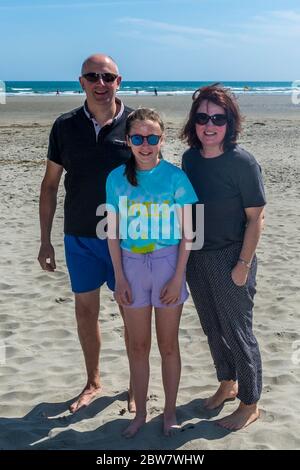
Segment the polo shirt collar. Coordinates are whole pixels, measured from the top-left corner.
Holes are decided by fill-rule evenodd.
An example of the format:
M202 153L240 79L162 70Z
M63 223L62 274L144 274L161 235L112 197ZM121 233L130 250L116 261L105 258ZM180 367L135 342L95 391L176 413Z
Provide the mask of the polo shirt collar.
M94 124L95 125L97 124L99 127L100 129L100 126L91 112L88 107L87 100L85 100L83 107L86 117L91 120ZM122 101L120 99L116 98L116 102L120 105L120 110L118 114L113 118L112 123L116 122L117 121L122 117L124 110L124 105Z

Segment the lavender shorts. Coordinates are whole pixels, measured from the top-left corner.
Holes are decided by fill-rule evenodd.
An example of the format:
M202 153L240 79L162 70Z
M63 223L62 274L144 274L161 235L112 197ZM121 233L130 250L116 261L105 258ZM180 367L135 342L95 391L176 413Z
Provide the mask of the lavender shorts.
M161 291L165 285L173 276L176 270L179 245L174 245L169 247L163 248L147 254L138 254L122 249L122 260L124 273L130 285L133 299L133 303L125 307L137 308L151 306L162 308L172 307L184 303L189 296L186 285L185 274L182 284L180 299L175 303L167 305L160 302Z

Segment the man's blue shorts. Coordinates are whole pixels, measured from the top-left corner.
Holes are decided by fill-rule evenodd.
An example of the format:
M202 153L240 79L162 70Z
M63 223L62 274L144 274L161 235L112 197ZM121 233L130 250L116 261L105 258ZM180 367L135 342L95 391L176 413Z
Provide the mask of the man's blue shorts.
M106 282L110 289L114 291L115 282L113 266L109 252L107 240L103 240L96 238L81 237L65 234L64 240L66 261L69 273L73 293L82 293L91 291L97 289Z

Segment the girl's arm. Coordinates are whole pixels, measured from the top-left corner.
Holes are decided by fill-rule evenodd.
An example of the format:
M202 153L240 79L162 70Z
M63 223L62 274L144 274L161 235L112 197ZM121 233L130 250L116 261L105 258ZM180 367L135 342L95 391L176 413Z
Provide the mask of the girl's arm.
M179 250L177 263L176 270L174 277L180 277L182 281L182 279L185 272L187 262L190 254L191 248L192 243L194 235L192 229L192 205L187 203L184 207L179 210L179 218L182 237L181 241L179 245Z
M165 285L161 292L160 298L162 303L170 304L177 302L180 297L182 282L184 275L191 248L193 238L192 227L192 204L187 204L182 208L178 209L178 218L180 222L182 238L180 243L176 268L174 275L170 281Z
M109 250L113 265L116 284L115 287L115 298L118 304L124 305L128 305L132 303L132 299L131 290L127 280L124 274L122 262L122 257L120 245L119 232L119 218L117 213L113 212L108 212L108 244Z

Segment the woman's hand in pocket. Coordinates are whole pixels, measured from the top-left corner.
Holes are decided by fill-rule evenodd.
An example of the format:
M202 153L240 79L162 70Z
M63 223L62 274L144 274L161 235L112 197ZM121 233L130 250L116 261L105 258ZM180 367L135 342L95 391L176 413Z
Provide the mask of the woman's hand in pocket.
M249 271L248 267L241 263L237 263L233 269L231 273L231 277L234 284L240 287L244 286L246 283Z

